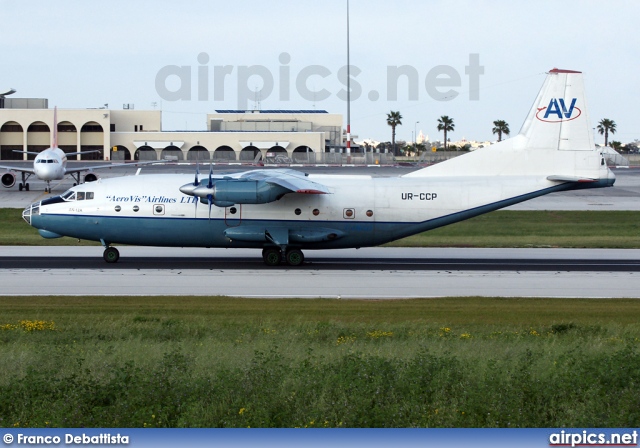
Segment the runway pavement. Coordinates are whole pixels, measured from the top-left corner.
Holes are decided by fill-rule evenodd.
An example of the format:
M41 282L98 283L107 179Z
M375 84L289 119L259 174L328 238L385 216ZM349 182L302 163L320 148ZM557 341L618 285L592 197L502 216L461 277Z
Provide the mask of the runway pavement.
M638 297L640 289L640 250L544 249L439 249L378 248L309 252L306 257L311 261L301 268L280 267L275 269L263 266L258 250L193 249L121 247L121 261L115 265L106 264L101 258L101 247L3 247L0 251L0 295L190 295L277 298L295 297L304 298L380 299L472 296L495 297L575 297L598 298ZM20 264L21 257L35 267L26 267ZM488 262L486 269L472 264ZM427 260L432 264L425 268L423 261Z

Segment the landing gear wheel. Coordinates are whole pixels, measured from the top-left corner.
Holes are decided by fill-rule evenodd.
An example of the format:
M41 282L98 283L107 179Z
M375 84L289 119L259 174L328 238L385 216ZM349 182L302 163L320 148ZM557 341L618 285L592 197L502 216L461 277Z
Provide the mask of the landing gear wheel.
M286 252L285 259L287 263L291 266L297 266L301 265L304 261L304 256L301 250L297 249L291 249Z
M19 183L19 191L22 191L23 189L23 184L21 183Z
M30 188L29 183L26 183L24 186L25 190L28 191L29 191Z
M280 250L276 248L265 248L262 252L263 260L266 265L271 266L277 266L281 264L282 258L282 254Z
M119 252L116 248L112 247L109 247L104 250L103 256L104 260L108 263L116 263L119 259Z

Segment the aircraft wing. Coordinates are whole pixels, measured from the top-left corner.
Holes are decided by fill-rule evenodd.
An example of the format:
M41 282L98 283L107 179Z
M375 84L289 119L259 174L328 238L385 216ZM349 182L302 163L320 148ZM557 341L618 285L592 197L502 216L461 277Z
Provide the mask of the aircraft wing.
M20 167L14 166L8 166L0 165L0 169L4 169L13 171L30 173L31 174L35 174L35 172L33 168Z
M586 183L595 182L599 179L574 176L556 175L552 175L547 177L548 180L552 181L576 183Z
M273 170L255 170L224 176L227 178L259 181L263 181L269 184L276 185L284 188L296 193L307 194L332 194L328 187L322 184L312 181L307 178L307 174L295 170L287 169L275 169Z
M97 169L113 168L124 167L130 167L151 164L159 163L165 160L156 160L154 161L133 162L129 163L113 163L101 165L79 167L75 168L69 168L68 164L64 174L69 174L76 173L84 171L89 171Z

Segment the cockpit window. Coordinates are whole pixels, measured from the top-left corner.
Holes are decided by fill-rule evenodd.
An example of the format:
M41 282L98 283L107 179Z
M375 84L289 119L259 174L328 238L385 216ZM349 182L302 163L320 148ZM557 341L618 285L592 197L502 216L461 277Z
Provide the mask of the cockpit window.
M66 201L73 201L90 200L94 199L94 192L75 191L69 190L62 194L61 198Z

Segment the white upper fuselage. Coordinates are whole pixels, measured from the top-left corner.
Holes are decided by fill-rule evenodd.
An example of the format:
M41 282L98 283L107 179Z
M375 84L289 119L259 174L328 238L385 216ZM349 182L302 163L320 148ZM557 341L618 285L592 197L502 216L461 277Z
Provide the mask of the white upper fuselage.
M217 233L229 228L258 225L267 228L278 226L305 228L324 227L341 231L347 235L341 241L347 246L356 247L389 241L463 219L546 193L559 186L558 182L550 181L543 176L406 177L375 178L368 176L310 175L309 180L328 186L330 194L286 194L276 201L264 204L236 204L226 207L211 206L181 192L179 187L193 180L191 175L169 174L153 174L100 180L74 187L62 196L65 200L52 203L41 203L38 219L42 227L55 233L79 238L136 244L135 234L143 238L144 244L161 245L192 245L185 236L199 222ZM150 241L148 233L135 227L132 221L119 232L117 240L99 223L106 219L118 219L108 226L123 222L121 218L134 219L142 217L141 228L163 228L156 241ZM211 242L206 234L199 234L203 246L232 246L229 241ZM73 217L88 218L95 217L97 225L87 226L87 221L74 225ZM45 224L58 214L65 224ZM347 243L353 235L353 244Z
M63 179L66 172L67 157L63 150L56 147L51 147L40 152L34 159L34 174L40 179L46 181L59 180Z

